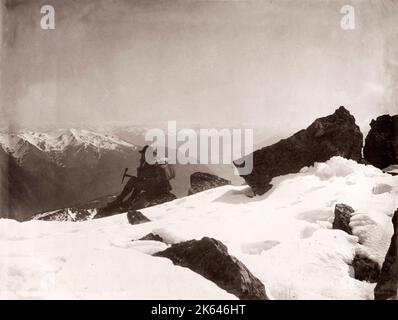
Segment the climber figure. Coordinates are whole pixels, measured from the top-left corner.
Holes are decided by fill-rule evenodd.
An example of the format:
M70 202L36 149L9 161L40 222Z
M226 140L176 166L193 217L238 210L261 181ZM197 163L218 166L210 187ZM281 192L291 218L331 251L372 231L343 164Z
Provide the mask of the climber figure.
M119 206L123 207L132 205L139 206L136 202L141 200L144 204L146 201L154 199L160 195L170 192L172 188L169 181L175 177L174 168L164 160L156 160L153 165L146 160L146 155L151 155L156 159L156 150L147 144L143 149L139 151L141 154L140 163L137 169L137 176L132 176L128 175L130 178L121 192L115 200L108 205L111 206ZM123 200L129 195L126 201Z

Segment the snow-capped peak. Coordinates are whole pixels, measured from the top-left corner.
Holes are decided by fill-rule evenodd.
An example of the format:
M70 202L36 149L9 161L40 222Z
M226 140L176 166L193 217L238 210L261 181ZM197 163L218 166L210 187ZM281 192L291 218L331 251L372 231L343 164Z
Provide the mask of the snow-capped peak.
M82 129L75 129L73 128L66 131L60 131L49 133L26 131L13 134L0 134L0 144L6 152L14 153L22 143L27 142L44 152L58 151L62 151L69 146L82 146L86 147L91 146L98 149L103 149L114 150L121 147L133 148L136 149L137 147L110 134L103 133L99 133Z
M75 129L73 128L69 130L70 134L67 138L73 137L77 143L82 144L86 146L90 145L100 149L115 149L122 146L127 147L136 148L135 146L125 141L124 141L113 135L105 133L100 133L86 130L82 129Z

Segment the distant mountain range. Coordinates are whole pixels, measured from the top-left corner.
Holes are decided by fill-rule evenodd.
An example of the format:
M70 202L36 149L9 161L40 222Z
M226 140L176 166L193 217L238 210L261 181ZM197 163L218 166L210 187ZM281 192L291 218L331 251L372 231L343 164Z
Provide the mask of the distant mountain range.
M51 133L23 132L12 134L0 134L0 149L1 183L1 216L6 216L22 220L37 212L92 199L92 198L120 191L120 174L125 167L136 167L139 159L138 147L113 136L84 130L71 129L66 131Z

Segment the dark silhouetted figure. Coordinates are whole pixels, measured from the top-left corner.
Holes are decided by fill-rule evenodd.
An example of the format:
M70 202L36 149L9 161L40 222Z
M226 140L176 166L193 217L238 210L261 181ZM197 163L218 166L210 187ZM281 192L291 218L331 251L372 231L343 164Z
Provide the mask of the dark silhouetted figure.
M133 203L135 208L141 206L137 201L144 203L153 199L163 194L170 192L172 188L162 166L158 163L152 164L148 163L145 156L146 152L156 155L156 151L147 145L140 151L141 155L140 164L137 170L137 176L131 176L124 188L115 201L111 202L109 206L131 207ZM126 196L128 200L125 200Z

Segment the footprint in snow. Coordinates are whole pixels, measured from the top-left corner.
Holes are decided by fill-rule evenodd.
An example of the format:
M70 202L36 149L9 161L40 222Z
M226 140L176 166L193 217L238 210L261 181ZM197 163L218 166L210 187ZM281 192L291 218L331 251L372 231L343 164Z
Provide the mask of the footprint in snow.
M377 195L390 192L394 189L393 188L391 185L385 184L377 184L377 185L373 187L372 192L373 194Z
M377 228L377 222L368 215L363 213L360 213L352 215L349 225L352 229L352 233L359 238L359 242L362 243L364 239L366 239L367 238L369 233L372 233L372 230Z
M310 225L312 226L307 226L303 228L303 229L300 233L300 235L301 239L305 239L310 238L313 234L313 233L319 229L320 228L314 225Z

